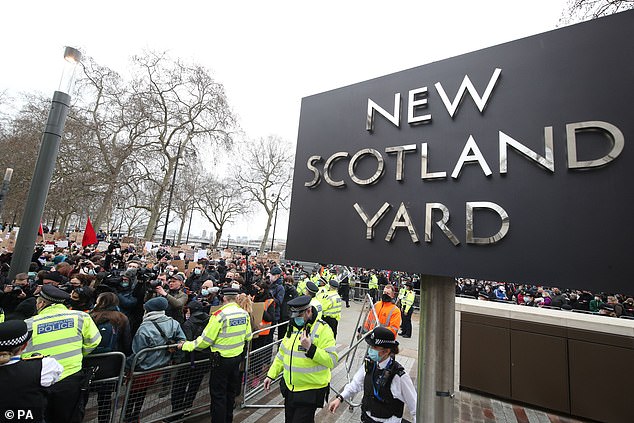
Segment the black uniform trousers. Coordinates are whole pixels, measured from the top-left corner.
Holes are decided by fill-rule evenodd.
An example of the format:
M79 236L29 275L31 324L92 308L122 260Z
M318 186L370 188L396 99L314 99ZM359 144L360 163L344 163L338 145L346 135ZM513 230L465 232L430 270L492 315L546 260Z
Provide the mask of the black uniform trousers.
M311 406L289 407L287 404L285 407L285 423L314 423L315 414L317 409L317 406Z
M412 306L411 305L407 313L403 312L402 315L402 324L401 329L403 337L404 336L411 336L412 334L412 323L411 318L413 311L414 307Z
M240 356L229 358L220 357L216 368L212 366L209 382L209 389L211 396L211 423L231 423L233 420L233 411L235 399L239 391L240 380L239 379L239 366L242 359L242 355L238 355Z
M80 371L61 380L46 389L46 398L45 421L48 423L77 423L82 422L85 408L85 393L81 390L85 377L85 371Z

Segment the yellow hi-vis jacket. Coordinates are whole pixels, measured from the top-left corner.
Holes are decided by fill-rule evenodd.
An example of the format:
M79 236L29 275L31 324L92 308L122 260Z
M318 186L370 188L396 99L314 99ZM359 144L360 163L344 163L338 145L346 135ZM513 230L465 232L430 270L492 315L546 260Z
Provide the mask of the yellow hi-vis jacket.
M306 295L306 291L307 291L306 285L309 280L310 279L306 278L304 279L299 281L296 288L297 292L299 296L304 295Z
M336 351L336 344L333 333L329 325L322 321L318 320L313 324L308 326L307 330L312 341L311 347L307 350L300 346L301 334L306 330L293 327L292 333L284 338L280 344L280 348L266 376L274 380L282 371L284 381L289 390L296 392L324 388L331 382L331 370L336 365L338 358Z
M408 313L408 312L413 305L414 304L415 296L415 292L412 290L407 290L403 298L401 303L403 308L404 313Z
M316 320L321 320L323 311L323 306L321 302L316 297L312 297L314 298L311 298L310 305L314 307L317 311L317 315Z
M368 288L371 289L378 289L378 278L376 275L372 274L370 277L368 284Z
M223 358L231 358L240 355L243 351L245 344L251 337L252 332L249 314L234 302L231 302L224 305L210 316L209 322L199 337L192 341L188 341L183 344L182 350L188 352L210 348L212 352L218 352Z
M38 315L25 320L28 329L33 331L32 337L29 341L26 349L22 356L26 358L36 352L40 354L54 358L62 365L64 369L60 377L61 380L81 370L83 357L88 354L99 345L102 337L98 328L88 313L75 310L69 310L62 304L53 304L41 310Z
M342 305L342 301L336 289L331 289L325 293L321 300L323 308L323 317L332 317L338 320L341 318Z

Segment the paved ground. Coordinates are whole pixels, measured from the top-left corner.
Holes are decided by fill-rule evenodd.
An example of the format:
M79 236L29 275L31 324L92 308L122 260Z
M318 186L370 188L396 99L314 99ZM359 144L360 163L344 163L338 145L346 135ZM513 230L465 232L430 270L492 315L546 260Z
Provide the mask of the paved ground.
M454 422L491 423L495 422L522 423L574 423L580 421L513 404L467 392L455 392L454 407ZM418 316L415 312L413 319L413 335L411 339L399 338L401 353L398 358L416 383L418 352ZM277 423L284 422L283 409L259 407L236 410L234 422L241 423L254 423L258 422ZM344 308L342 319L339 326L338 347L339 351L343 351L348 347L351 338L355 332L356 324L361 308L361 303L352 302L350 308ZM318 411L316 418L316 422L333 423L339 423L360 421L360 406L350 410L341 407L335 415L331 414L325 409ZM270 406L279 406L283 404L283 400L279 394L279 389L276 387L267 394L262 394L250 402ZM338 390L344 386L347 380L347 373L344 365L339 365L334 371L331 385ZM353 367L350 378L360 363L360 357L353 360ZM353 400L358 403L360 399L360 395ZM406 410L405 418L411 418ZM359 357L364 352L359 351Z

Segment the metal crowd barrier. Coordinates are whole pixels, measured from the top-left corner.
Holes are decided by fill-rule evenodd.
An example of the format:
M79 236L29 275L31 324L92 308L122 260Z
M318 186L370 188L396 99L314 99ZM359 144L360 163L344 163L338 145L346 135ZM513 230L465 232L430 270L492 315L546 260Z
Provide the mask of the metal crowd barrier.
M84 358L84 368L95 368L95 375L90 386L84 422L111 423L178 421L209 414L211 399L209 391L210 364L209 359L181 362L177 362L173 354L169 365L149 370L138 370L138 365L147 354L169 350L177 345L169 345L144 349L131 358L130 370L126 371L126 358L123 353L117 352L89 355ZM259 403L263 393L263 381L277 352L282 339L278 339L278 328L288 323L284 322L277 325L254 331L252 340L247 344L245 357L241 367L241 390L235 402L243 408L280 408L284 405ZM362 360L368 349L358 348L367 334L357 339L352 339L348 348L340 354L336 367L345 362L346 375L349 383L354 363ZM358 328L374 305L367 294L357 321ZM360 405L347 401L352 408ZM259 336L268 330L270 335ZM273 382L279 382L280 376Z
M211 368L209 359L205 359L173 364L150 370L138 370L137 365L144 355L159 351L165 351L177 346L169 345L144 349L134 356L131 363L131 370L128 375L124 398L119 421L128 423L140 421L148 423L167 420L172 421L181 421L185 418L201 416L208 414L211 400L209 392L209 373ZM184 354L180 352L175 354Z
M267 328L254 331L252 340L247 346L247 351L244 364L244 375L242 379L242 394L241 408L283 408L283 405L278 405L257 403L257 398L263 391L263 382L277 352L281 343L282 339L277 337L278 333L277 327L286 325L287 321ZM260 334L270 329L270 334L266 336ZM280 375L274 382L280 381Z
M350 300L357 301L364 301L366 295L369 295L369 290L366 283L364 283L365 287L360 287L360 282L357 281L354 287L351 285L349 289ZM414 305L413 306L415 310L420 310L420 289L414 289L415 295ZM377 298L371 300L379 300L382 293L382 287L381 285L377 291ZM397 293L398 296L398 290Z
M243 397L242 408L283 408L284 404L272 404L264 402L262 383L276 354L282 339L262 341L265 345L252 349L252 344L249 344L245 362L245 372L243 380ZM347 383L351 381L350 373L353 368L353 363L362 361L367 353L367 348L357 348L370 333L360 334L358 339L352 337L349 347L343 352L339 354L338 360L333 371L341 364L345 365ZM370 296L367 294L357 320L356 327L360 327L364 322L369 312L373 313L378 322L378 318ZM346 400L350 407L357 407L361 405ZM335 394L339 393L331 384L331 389ZM254 331L254 335L267 330ZM281 374L273 383L277 382L282 378ZM255 341L256 347L259 342ZM357 365L354 369L356 372Z
M90 385L90 389L85 411L84 422L90 422L95 421L99 423L110 423L116 421L115 416L119 407L122 397L122 389L124 377L126 356L120 352L108 352L110 353L95 354L84 357L82 366L86 369L94 368L94 376Z

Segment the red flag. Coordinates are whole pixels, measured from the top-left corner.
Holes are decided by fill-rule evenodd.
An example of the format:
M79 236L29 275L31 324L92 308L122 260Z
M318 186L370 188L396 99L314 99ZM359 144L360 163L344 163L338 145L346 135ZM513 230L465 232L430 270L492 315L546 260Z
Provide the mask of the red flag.
M85 230L83 235L82 242L82 247L95 244L97 243L97 239L96 234L89 217L88 217Z
M42 223L40 223L38 231L38 236L42 236L42 237L44 236Z

